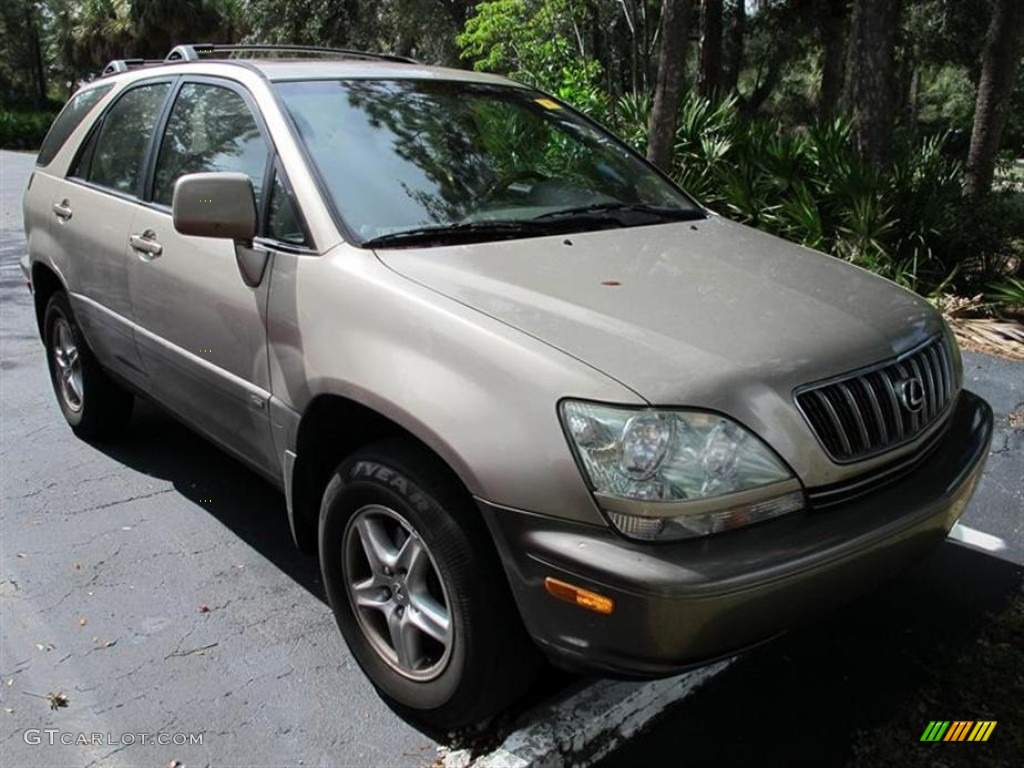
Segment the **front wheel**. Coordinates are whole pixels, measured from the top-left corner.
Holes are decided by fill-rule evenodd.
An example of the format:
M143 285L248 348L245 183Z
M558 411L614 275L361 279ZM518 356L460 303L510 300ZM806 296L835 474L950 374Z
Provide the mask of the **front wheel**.
M451 729L482 722L508 705L531 684L538 665L538 653L524 631L488 533L464 493L429 453L405 441L387 441L358 452L339 466L324 493L320 524L320 557L326 591L339 626L355 658L385 700L404 715L437 728Z

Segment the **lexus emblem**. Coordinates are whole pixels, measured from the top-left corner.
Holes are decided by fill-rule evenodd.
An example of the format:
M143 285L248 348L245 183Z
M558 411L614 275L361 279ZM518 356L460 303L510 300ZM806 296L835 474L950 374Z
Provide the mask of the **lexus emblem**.
M913 413L920 411L924 404L924 400L925 394L923 384L919 378L914 377L903 380L898 385L899 398L903 406L908 412Z

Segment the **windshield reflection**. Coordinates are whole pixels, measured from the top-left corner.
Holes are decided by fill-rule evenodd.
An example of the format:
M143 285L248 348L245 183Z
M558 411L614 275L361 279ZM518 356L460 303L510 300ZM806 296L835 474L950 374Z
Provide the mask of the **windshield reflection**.
M342 219L360 241L409 230L488 221L524 221L559 210L614 203L653 206L669 210L697 211L696 205L618 142L556 102L534 91L510 86L427 80L347 80L284 82L276 86Z

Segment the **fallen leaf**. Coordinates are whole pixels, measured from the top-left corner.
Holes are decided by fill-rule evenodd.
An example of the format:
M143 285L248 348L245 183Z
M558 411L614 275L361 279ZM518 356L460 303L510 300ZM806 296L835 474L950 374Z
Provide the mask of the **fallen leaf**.
M88 620L87 617L83 617L79 619L79 626L82 627L86 626L88 624Z
M211 611L210 607L204 604L198 606L197 611L200 613L207 613Z
M1024 407L1020 407L1009 413L1008 418L1010 426L1017 429L1024 428Z

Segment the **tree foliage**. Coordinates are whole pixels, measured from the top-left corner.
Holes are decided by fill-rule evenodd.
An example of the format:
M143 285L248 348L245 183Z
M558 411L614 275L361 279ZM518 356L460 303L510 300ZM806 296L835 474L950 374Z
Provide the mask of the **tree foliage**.
M584 111L593 111L600 99L599 91L603 69L599 61L594 58L581 31L586 21L585 4L571 0L493 0L478 4L474 15L468 19L464 31L456 38L462 58L472 62L474 69L504 73L565 98Z

